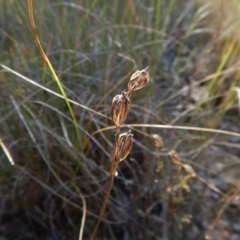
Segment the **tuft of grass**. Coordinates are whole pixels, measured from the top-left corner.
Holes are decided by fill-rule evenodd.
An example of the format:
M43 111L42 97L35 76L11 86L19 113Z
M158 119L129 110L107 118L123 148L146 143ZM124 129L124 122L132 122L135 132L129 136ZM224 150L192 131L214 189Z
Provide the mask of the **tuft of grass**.
M239 46L239 1L171 0L138 1L134 0L116 1L57 1L41 0L34 3L33 9L38 36L50 63L44 64L33 36L28 11L27 1L0 1L0 137L1 141L0 156L0 235L7 239L89 239L100 208L109 177L108 171L113 147L114 131L110 117L109 107L113 96L126 87L126 83L133 72L146 66L151 66L151 79L145 90L131 96L132 104L127 125L122 125L134 130L134 144L130 155L120 164L104 215L98 235L106 239L155 239L167 237L171 239L202 239L214 225L213 238L222 228L217 223L220 217L233 225L227 214L229 202L235 204L232 199L237 191L238 181L233 174L226 176L233 163L235 171L239 165L239 93ZM186 166L180 169L173 163L167 149L176 151L183 164L192 167L199 178L187 178ZM161 136L164 147L153 142L153 135ZM203 223L200 227L191 216L196 216ZM11 166L11 158L15 164Z

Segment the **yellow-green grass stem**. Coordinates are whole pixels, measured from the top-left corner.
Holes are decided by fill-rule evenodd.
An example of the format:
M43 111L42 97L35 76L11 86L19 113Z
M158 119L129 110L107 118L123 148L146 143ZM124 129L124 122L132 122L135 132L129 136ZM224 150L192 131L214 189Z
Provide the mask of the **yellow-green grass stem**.
M50 61L45 53L43 49L37 33L35 24L34 20L33 9L32 0L28 0L28 7L29 11L30 21L34 35L34 36L36 40L42 56L44 60L48 66L53 76L54 80L55 80L62 95L72 117L76 132L78 143L80 140L80 135L76 118L65 91L53 67L52 66Z

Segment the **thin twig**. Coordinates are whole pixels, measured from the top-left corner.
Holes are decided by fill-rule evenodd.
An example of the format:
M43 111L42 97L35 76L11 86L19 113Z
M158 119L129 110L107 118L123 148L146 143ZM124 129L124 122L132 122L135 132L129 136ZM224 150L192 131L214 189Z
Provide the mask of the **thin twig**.
M102 219L103 215L104 214L107 202L112 188L114 180L116 167L115 164L116 153L117 147L117 140L116 138L113 151L111 159L110 172L110 176L107 188L100 211L98 219L96 224L95 225L93 232L91 236L90 240L94 240L95 237L100 223Z

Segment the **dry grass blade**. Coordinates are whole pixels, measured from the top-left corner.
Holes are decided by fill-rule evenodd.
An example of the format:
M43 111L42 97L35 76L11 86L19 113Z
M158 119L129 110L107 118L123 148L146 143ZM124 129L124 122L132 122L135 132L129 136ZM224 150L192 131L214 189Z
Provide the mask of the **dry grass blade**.
M15 163L10 153L5 145L1 139L0 137L0 144L9 161L11 164L12 165L16 164Z
M0 236L7 239L24 240L60 239L89 240L94 231L95 239L204 239L209 230L214 229L211 233L212 239L240 239L239 222L239 194L226 209L222 209L240 185L239 171L240 129L239 121L240 105L240 54L239 27L240 0L193 1L189 0L147 1L137 4L135 0L119 1L29 1L0 1L0 35L0 139L0 197L1 201ZM132 93L124 96L132 100L131 111L127 117L128 105L124 109L116 102L122 115L115 114L111 120L110 113L111 101L114 95L121 94L122 90ZM144 68L149 64L152 79L142 77L146 76ZM134 136L134 140L127 134L130 128ZM149 80L148 86L136 93ZM76 137L76 126L81 138Z
M17 113L18 113L19 117L20 118L28 133L33 143L36 144L36 139L30 127L25 119L23 114L20 109L19 106L13 96L10 96L10 98Z
M222 134L231 136L240 137L240 133L233 132L229 131L216 129L206 128L197 127L183 126L173 126L169 125L153 124L126 124L121 127L127 127L131 128L144 127L153 128L170 129L185 130L194 131L209 132L218 134ZM114 126L110 126L112 127L108 127L100 129L92 133L92 135L94 135L100 132L107 131L111 129L114 129Z
M79 235L79 240L82 240L83 236L83 232L86 218L87 208L86 201L83 195L81 193L80 196L82 200L83 206L83 210L81 224Z
M2 64L0 64L1 67L9 72L10 72L15 75L37 87L58 97L62 99L64 99L64 97L60 94L46 87L45 87L30 79L17 72L10 68ZM110 119L109 117L88 107L85 106L75 101L68 98L68 101L73 104L89 111L97 115L101 116L105 118L109 118Z

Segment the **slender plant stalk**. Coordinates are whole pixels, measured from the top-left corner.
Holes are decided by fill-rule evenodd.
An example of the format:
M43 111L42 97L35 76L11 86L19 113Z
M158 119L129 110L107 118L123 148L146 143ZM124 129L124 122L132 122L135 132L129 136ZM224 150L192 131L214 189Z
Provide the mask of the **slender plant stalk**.
M111 160L110 171L110 177L109 179L107 188L100 211L99 216L92 233L90 240L94 240L99 226L102 219L103 215L104 214L107 202L110 195L111 190L113 185L115 174L115 166L116 150L117 142L115 141L114 147Z
M107 188L100 211L98 219L96 224L95 225L92 235L90 240L94 240L95 237L99 226L105 211L106 205L109 198L110 194L114 181L115 173L119 162L119 158L117 158L117 149L120 132L120 128L118 126L116 129L115 138L115 142L113 150L111 159L110 172L110 176Z
M132 75L128 84L128 92L123 91L121 94L117 95L113 98L111 110L111 116L113 121L115 125L115 141L112 155L111 160L110 171L110 175L106 193L103 200L98 219L94 227L90 240L94 240L101 221L103 217L110 194L114 181L115 174L119 163L127 157L131 150L133 141L131 131L125 132L127 133L120 134L120 128L123 124L130 110L131 103L130 98L132 92L137 90L145 86L149 81L150 77L148 71L148 67L140 71L137 71Z
M78 142L80 140L80 136L78 126L77 121L72 108L69 101L64 89L59 79L56 74L54 69L52 66L50 61L44 51L38 36L34 19L33 8L32 0L28 0L28 6L30 21L33 33L38 47L45 62L49 68L53 76L54 80L55 80L62 95L65 101L70 113L73 120L76 132Z

